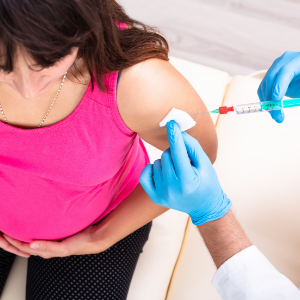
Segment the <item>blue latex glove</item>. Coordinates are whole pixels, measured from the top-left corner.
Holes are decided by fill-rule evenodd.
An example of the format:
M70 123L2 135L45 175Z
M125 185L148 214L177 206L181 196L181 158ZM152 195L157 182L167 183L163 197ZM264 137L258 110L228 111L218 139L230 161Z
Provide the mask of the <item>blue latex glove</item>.
M268 71L261 83L258 90L258 95L261 102L266 101L281 101L285 95L292 98L300 98L300 52L287 51L280 57L275 60L271 67ZM278 123L282 123L285 117L282 109L269 112L273 119Z
M224 193L221 187L216 173L209 159L196 139L184 132L181 133L180 128L174 120L167 123L167 129L170 147L162 155L161 159L155 161L153 165L150 164L145 167L140 176L139 181L153 202L159 205L184 212L190 215L193 224L198 225L221 218L228 212L231 207L231 202Z

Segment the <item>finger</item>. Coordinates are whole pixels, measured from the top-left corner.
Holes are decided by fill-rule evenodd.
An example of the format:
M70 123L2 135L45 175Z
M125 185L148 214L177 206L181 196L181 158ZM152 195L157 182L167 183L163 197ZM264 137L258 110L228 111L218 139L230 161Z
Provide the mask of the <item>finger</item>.
M154 180L156 189L156 191L163 189L164 184L163 179L161 167L161 160L159 159L154 162L153 167Z
M298 55L297 57L291 60L281 68L280 69L274 81L272 88L272 100L275 101L281 101L286 94L289 86L295 76L299 75L300 71L300 58Z
M200 170L201 166L201 163L205 163L210 162L209 158L208 157L197 140L188 134L184 132L182 135L188 154L188 155L191 160L192 165L197 169Z
M151 199L154 200L156 197L156 191L155 184L153 178L154 173L153 170L153 165L151 164L147 164L149 165L146 165L139 177L139 181L142 186Z
M272 101L273 97L273 91L274 83L277 77L279 70L295 57L295 52L287 51L280 57L275 60L265 76L262 82L262 91L264 98L263 102L264 101Z
M258 91L257 91L260 101L263 102L267 101L267 89L268 85L267 84L270 72L270 68L267 72L259 86Z
M269 111L269 112L271 116L277 123L281 123L283 122L285 118L284 111L282 108L281 110L279 110ZM260 86L257 92L261 102L264 102L264 96L263 98L261 88Z
M262 102L266 101L264 100L264 96L262 90L262 81L261 84L260 84L258 89L257 92L259 98L261 102Z
M5 237L0 236L0 248L1 248L6 251L17 255L20 256L28 258L32 255L31 254L24 252L20 251L19 249L15 247L7 241Z
M29 247L29 243L23 242L19 240L17 240L9 236L5 235L2 236L12 245L21 251L26 252L24 253L29 253L33 255L36 255L36 253Z
M279 110L269 111L269 113L274 120L278 123L282 123L284 121L285 117L283 109ZM261 102L264 102L264 98L262 94L261 87L262 86L260 86L257 92L258 95Z
M285 60L282 59L282 57L280 57L276 59L275 60L267 72L262 81L259 87L258 95L260 99L261 102L267 101L271 101L271 96L268 95L271 93L267 92L270 90L271 91L272 86L277 74L277 73L282 66L283 65L285 64Z
M68 250L67 249L64 242L50 241L38 241L38 240L30 243L30 248L36 246L34 245L38 245L38 248L33 248L31 249L36 249L37 253L41 252L45 252L53 254L55 254L58 256L63 256L67 255Z
M169 186L173 183L176 182L177 178L176 176L174 167L171 155L170 148L168 148L162 155L161 159L162 173L164 181L167 186Z
M40 251L40 252L35 249L33 249L31 248L29 243L24 242L20 241L8 236L4 236L6 237L4 238L8 240L8 242L21 251L25 252L26 253L31 253L29 254L34 255L36 256L41 254L39 253L45 253Z
M167 130L170 147L170 150L173 163L176 175L178 179L181 179L194 173L191 166L189 158L187 152L187 150L182 137L182 134L179 127L175 121L172 120L167 123Z
M283 109L279 110L274 110L269 112L273 119L278 123L282 123L284 120L285 119L285 115Z

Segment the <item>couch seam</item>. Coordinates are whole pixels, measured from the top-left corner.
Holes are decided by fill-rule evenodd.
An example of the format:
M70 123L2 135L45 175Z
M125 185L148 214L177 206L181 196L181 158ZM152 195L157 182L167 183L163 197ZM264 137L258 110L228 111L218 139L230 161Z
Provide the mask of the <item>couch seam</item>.
M221 106L223 106L226 98L227 96L227 92L228 94L229 87L233 79L232 77L229 82L227 84L225 88L224 96L222 102ZM219 113L217 120L216 121L215 128L217 128L217 125L219 121L220 115Z
M187 234L187 230L189 226L190 221L190 217L188 217L187 223L185 229L183 238L179 253L175 264L173 269L172 273L167 290L165 300L168 300L170 289L172 283L176 268L178 264L183 248L186 238Z

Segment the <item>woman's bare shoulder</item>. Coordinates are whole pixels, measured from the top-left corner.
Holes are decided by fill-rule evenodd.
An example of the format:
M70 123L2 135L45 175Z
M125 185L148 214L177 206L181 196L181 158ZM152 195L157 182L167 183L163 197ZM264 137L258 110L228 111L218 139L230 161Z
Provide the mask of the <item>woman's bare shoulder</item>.
M122 71L121 79L119 83L117 100L120 113L127 126L133 130L138 132L148 127L147 119L155 120L160 122L169 111L174 107L181 109L188 109L187 104L178 97L186 90L190 90L189 84L183 76L167 61L160 59L149 59ZM144 120L143 124L138 120Z
M117 96L118 107L121 116L125 124L131 129L139 134L144 140L158 148L164 150L169 147L166 128L160 128L158 124L167 114L173 107L183 110L190 114L195 112L208 111L200 97L183 75L174 68L170 62L160 59L150 59L133 66L123 71L120 79ZM211 134L208 140L216 140L215 129L209 114L205 114L200 118L196 116L195 120L198 124L187 132L192 135L197 139L204 142L205 136Z

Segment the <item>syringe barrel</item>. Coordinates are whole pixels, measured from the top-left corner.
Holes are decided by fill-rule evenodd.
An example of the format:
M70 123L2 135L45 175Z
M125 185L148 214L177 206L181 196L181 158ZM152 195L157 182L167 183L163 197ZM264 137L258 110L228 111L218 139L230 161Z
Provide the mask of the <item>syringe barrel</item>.
M235 110L237 114L246 114L260 112L262 111L261 107L261 103L259 102L257 103L252 103L248 104L236 105Z

